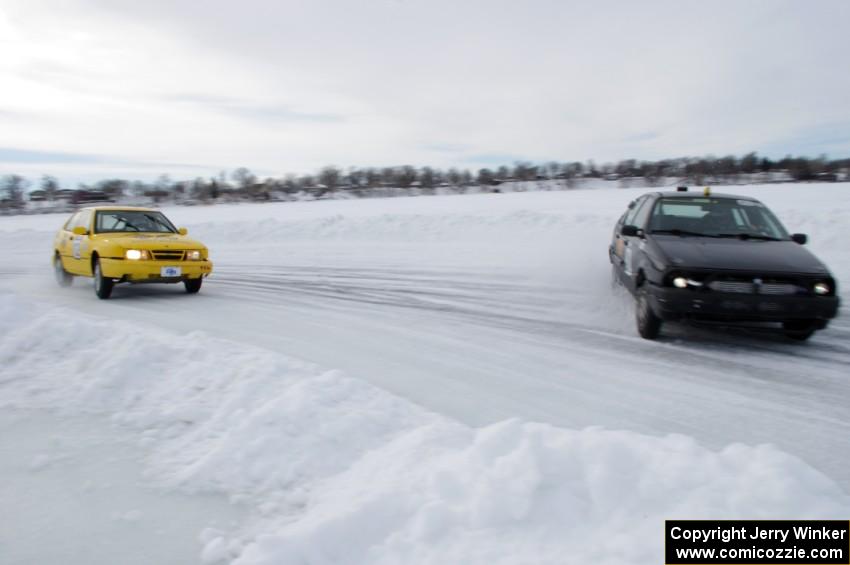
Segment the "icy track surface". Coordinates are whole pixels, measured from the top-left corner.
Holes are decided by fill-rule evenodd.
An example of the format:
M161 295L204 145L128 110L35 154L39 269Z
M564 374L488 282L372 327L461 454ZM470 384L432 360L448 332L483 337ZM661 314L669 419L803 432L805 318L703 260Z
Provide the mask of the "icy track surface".
M427 411L364 382L267 351L192 333L180 337L80 315L65 309L46 310L0 294L0 355L4 368L0 391L5 466L0 498L5 514L0 540L11 563L188 563L187 541L200 541L195 554L200 562L245 565L364 563L563 564L565 555L579 562L639 565L654 562L662 555L660 531L665 517L840 518L850 512L850 500L835 483L800 460L770 447L733 444L714 452L679 434L658 438L626 431L570 430L513 419L476 429ZM114 469L135 448L146 453L144 475L154 494L133 485L134 468ZM237 524L223 520L238 513L221 507L225 499L254 512ZM53 426L46 446L30 428L36 420ZM84 461L69 465L70 453ZM86 441L99 428L97 442ZM118 442L121 433L136 440Z
M613 224L630 199L645 191L631 189L167 209L168 216L208 244L217 270L198 296L185 296L178 287L118 287L110 301L97 301L86 279L65 290L54 286L48 264L52 236L64 216L1 217L0 294L2 298L0 405L23 416L10 429L37 430L41 421L69 421L79 413L110 416L115 434L135 438L149 483L169 493L221 495L254 511L236 527L222 526L239 511L219 510L201 535L198 553L207 563L297 563L558 562L567 550L580 561L642 564L660 559L661 519L675 517L847 517L850 482L850 383L850 327L845 312L805 345L770 337L668 326L658 343L636 338L630 298L610 288L606 250ZM792 231L809 233L812 250L828 263L843 290L850 282L850 256L846 244L850 185L734 187L765 201ZM16 448L6 426L0 449ZM197 512L187 512L186 529L196 527ZM614 527L618 543L600 543Z

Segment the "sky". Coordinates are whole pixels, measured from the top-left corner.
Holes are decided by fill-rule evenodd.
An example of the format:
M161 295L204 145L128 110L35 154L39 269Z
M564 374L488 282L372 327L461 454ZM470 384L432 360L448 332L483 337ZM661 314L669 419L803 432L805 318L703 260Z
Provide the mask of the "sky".
M311 173L325 165L366 167L401 165L480 168L525 161L608 161L759 152L764 155L850 156L849 1L727 1L371 0L203 0L0 0L0 174L53 175L68 183L115 177L149 180L165 173L176 179L213 175L245 166L261 177Z

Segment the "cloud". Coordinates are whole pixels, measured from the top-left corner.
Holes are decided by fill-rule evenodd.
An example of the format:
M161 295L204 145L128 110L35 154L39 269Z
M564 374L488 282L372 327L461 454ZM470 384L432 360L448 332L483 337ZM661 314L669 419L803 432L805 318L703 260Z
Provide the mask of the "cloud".
M517 162L528 162L526 161L541 162L545 160L541 159L528 159L520 155L504 153L494 153L492 154L477 154L465 155L458 158L458 162L464 164L472 163L478 165L493 166L510 165Z
M203 94L178 94L164 96L163 100L170 103L189 104L250 120L257 120L263 122L307 122L326 123L341 122L347 119L343 115L331 113L308 112L295 110L291 106L282 104L266 104L220 96Z
M803 155L814 156L826 154L832 157L847 157L847 148L850 144L850 122L845 121L811 126L792 131L788 136L767 145L766 150L774 154L783 155L791 152L786 149L790 147L798 148L794 153Z
M601 0L595 3L565 1L445 0L359 3L356 9L343 0L299 2L209 0L203 6L166 0L70 0L49 5L28 0L5 0L0 25L7 33L0 40L0 109L33 119L2 119L0 146L92 156L126 155L143 176L145 163L195 163L210 170L243 166L272 175L310 171L329 163L350 166L408 163L420 166L494 166L519 160L601 161L757 151L779 155L827 150L836 157L850 154L850 140L841 133L850 111L850 79L843 54L850 51L850 36L843 30L850 16L850 2L823 0L815 11L805 3L783 0L695 3L658 0L636 3ZM92 169L108 164L89 160Z
M455 154L467 151L471 148L463 144L451 143L432 143L428 144L424 144L421 146L424 150L433 152Z
M35 163L58 164L75 163L103 163L109 161L99 156L62 152L0 147L0 163Z
M141 179L151 180L164 173L171 172L186 177L214 175L217 171L209 166L186 163L162 162L150 162L126 159L118 156L96 155L68 152L6 147L0 147L0 176L7 174L20 174L34 179L45 174L60 177L64 184L96 181L111 177Z

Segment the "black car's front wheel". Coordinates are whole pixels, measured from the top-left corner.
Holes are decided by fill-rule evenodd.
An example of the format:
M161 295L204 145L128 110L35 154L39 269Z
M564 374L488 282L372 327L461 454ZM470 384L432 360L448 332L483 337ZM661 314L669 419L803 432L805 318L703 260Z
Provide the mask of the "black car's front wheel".
M619 270L616 265L612 263L611 268L611 279L610 281L611 287L615 289L624 286L620 278Z
M53 260L54 273L57 283L62 287L67 287L71 285L73 281L73 276L64 269L60 255L56 253Z
M103 275L99 259L95 259L93 267L94 281L94 289L98 298L103 299L108 299L111 295L113 289L114 283L113 279L103 276Z
M787 322L783 323L783 330L786 337L798 341L806 341L816 332L814 325L810 322L805 321L799 322Z
M645 288L639 288L636 295L636 321L639 334L646 339L656 339L659 335L662 324L662 320L653 311Z

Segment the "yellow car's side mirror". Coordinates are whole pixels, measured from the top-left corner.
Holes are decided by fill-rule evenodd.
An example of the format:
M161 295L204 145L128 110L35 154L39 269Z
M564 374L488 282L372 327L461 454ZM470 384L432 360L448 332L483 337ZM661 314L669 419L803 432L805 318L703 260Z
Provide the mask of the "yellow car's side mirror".
M188 233L188 229L184 227L180 227L177 232L181 235L187 235Z
M77 226L73 228L72 232L76 235L85 235L89 232L84 227L80 226Z

